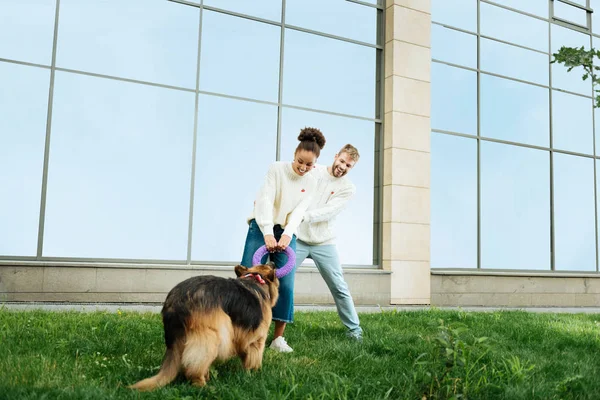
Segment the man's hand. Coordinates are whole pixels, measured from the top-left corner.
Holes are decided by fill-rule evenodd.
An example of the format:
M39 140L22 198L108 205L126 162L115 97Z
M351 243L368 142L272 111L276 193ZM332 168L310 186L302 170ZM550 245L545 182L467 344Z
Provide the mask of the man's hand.
M292 238L290 236L283 234L285 235L282 235L277 245L278 250L283 251L288 247L290 243Z
M277 250L278 244L273 234L267 234L269 235L264 235L264 238L266 247L269 252L273 252Z

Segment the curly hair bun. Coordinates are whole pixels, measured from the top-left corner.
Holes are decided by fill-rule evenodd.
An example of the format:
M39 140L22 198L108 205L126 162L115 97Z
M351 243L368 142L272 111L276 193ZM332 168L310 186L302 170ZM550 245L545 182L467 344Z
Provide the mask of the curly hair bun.
M319 129L310 127L306 127L301 130L299 135L298 140L302 142L305 141L312 141L316 142L320 149L324 148L326 141L325 137Z

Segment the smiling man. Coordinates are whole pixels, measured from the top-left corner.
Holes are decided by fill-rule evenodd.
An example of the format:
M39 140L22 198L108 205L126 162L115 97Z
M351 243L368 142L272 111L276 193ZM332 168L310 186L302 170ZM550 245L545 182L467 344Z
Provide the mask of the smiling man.
M335 155L333 164L329 166L318 166L311 172L319 181L313 200L306 213L297 233L297 267L308 257L314 261L321 275L324 279L334 299L338 313L342 322L348 330L348 336L358 340L362 340L362 331L352 297L344 278L335 241L333 226L335 219L355 193L356 187L346 176L353 168L359 159L359 152L353 145L347 144Z

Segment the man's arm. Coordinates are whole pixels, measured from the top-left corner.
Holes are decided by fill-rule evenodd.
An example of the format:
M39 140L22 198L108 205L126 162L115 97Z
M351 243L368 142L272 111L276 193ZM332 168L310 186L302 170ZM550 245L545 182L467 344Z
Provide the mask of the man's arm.
M344 208L347 202L354 196L356 189L353 184L346 188L333 194L327 203L322 207L308 211L304 214L304 218L303 222L310 223L314 223L328 221L337 216Z

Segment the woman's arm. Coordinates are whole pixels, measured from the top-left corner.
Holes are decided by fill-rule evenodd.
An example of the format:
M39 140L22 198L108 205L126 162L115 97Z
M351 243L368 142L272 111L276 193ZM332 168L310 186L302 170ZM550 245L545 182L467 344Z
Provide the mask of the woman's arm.
M269 168L264 182L258 193L255 203L255 210L254 215L257 223L263 235L273 235L273 229L274 225L273 218L273 210L276 192L277 182L274 164L272 164Z

